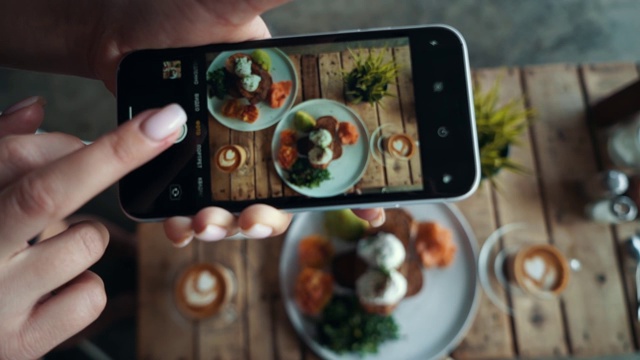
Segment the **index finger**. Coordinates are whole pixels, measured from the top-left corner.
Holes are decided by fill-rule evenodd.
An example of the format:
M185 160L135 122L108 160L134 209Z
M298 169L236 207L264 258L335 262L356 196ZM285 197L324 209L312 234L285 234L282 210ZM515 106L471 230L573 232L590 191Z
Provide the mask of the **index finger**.
M186 114L179 105L173 104L158 110L151 110L140 114L114 131L102 137L91 145L84 148L26 175L0 192L0 209L4 209L0 221L0 256L10 255L23 248L26 241L36 236L49 221L63 219L99 193L128 173L156 156L170 146L178 135L178 131L186 121Z

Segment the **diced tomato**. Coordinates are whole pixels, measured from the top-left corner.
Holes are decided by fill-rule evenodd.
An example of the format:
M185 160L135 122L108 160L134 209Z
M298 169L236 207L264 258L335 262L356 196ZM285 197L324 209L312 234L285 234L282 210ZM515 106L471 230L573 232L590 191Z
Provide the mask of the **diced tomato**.
M285 169L290 169L293 165L297 159L298 155L297 151L295 147L291 146L282 145L278 152L278 160L281 166Z
M258 108L254 105L246 105L244 107L240 117L240 119L248 123L254 123L259 117L259 112Z
M280 141L281 145L291 146L295 146L296 142L297 136L295 131L291 129L284 129L280 134Z
M338 128L338 135L343 145L351 145L356 143L359 137L359 134L356 126L350 123L346 122L340 122Z
M268 98L269 104L272 108L280 108L285 102L285 101L291 92L292 86L292 81L283 81L279 82L274 82L270 89Z
M245 105L243 104L241 100L237 99L233 99L225 102L222 107L222 115L233 118L240 118L243 113Z

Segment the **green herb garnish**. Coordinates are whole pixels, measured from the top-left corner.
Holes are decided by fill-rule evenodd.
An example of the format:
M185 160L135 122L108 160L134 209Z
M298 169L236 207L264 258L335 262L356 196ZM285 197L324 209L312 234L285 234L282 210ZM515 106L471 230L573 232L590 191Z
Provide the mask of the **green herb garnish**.
M318 187L322 181L330 179L330 172L325 169L319 169L312 167L307 159L300 158L296 160L289 172L289 182L297 186L312 188Z
M370 353L377 353L379 346L386 341L398 339L399 335L398 326L393 317L367 313L360 305L356 296L335 295L322 312L321 319L317 324L318 338L319 343L337 353L353 352L362 355Z
M217 97L223 99L227 93L226 83L227 81L226 79L227 73L224 67L216 70L207 72L206 79L207 77L207 82L210 86L210 97Z

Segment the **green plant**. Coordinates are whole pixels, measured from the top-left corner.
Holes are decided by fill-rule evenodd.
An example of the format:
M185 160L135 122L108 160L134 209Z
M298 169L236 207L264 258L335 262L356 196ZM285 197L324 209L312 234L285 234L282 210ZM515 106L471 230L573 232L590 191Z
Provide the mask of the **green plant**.
M357 104L364 101L372 104L377 103L386 95L390 95L387 89L390 84L393 84L398 72L398 67L392 60L385 62L383 50L376 54L367 51L366 56L363 54L355 54L350 48L349 50L354 60L354 68L350 71L343 73L346 99L353 104Z
M499 103L499 81L496 81L488 91L484 92L477 84L474 91L474 104L480 153L481 173L483 179L488 179L495 187L494 177L502 169L508 170L520 173L525 173L526 169L509 158L509 150L511 145L520 145L519 139L529 126L532 110L526 108L522 98L515 98L501 105Z

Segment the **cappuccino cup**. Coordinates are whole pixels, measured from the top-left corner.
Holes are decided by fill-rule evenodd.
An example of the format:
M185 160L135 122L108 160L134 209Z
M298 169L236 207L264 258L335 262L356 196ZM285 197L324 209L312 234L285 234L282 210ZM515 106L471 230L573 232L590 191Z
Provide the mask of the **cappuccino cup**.
M528 294L543 298L551 298L560 294L567 286L571 272L568 261L561 251L549 244L537 244L533 245L525 245L521 247L516 251L508 256L506 262L506 271L508 280L523 291Z
M205 263L198 263L189 266L183 270L175 284L174 293L176 304L181 313L189 318L198 320L208 318L218 314L229 305L231 298L236 294L236 285L233 273L227 268L219 264Z
M406 160L410 159L415 153L416 149L416 145L413 139L409 136L402 133L391 135L383 139L383 150L388 154L393 157L397 159Z
M245 148L241 146L237 145L224 145L219 148L216 152L214 156L216 167L221 171L227 173L231 173L236 171L246 163L247 159L247 152Z

